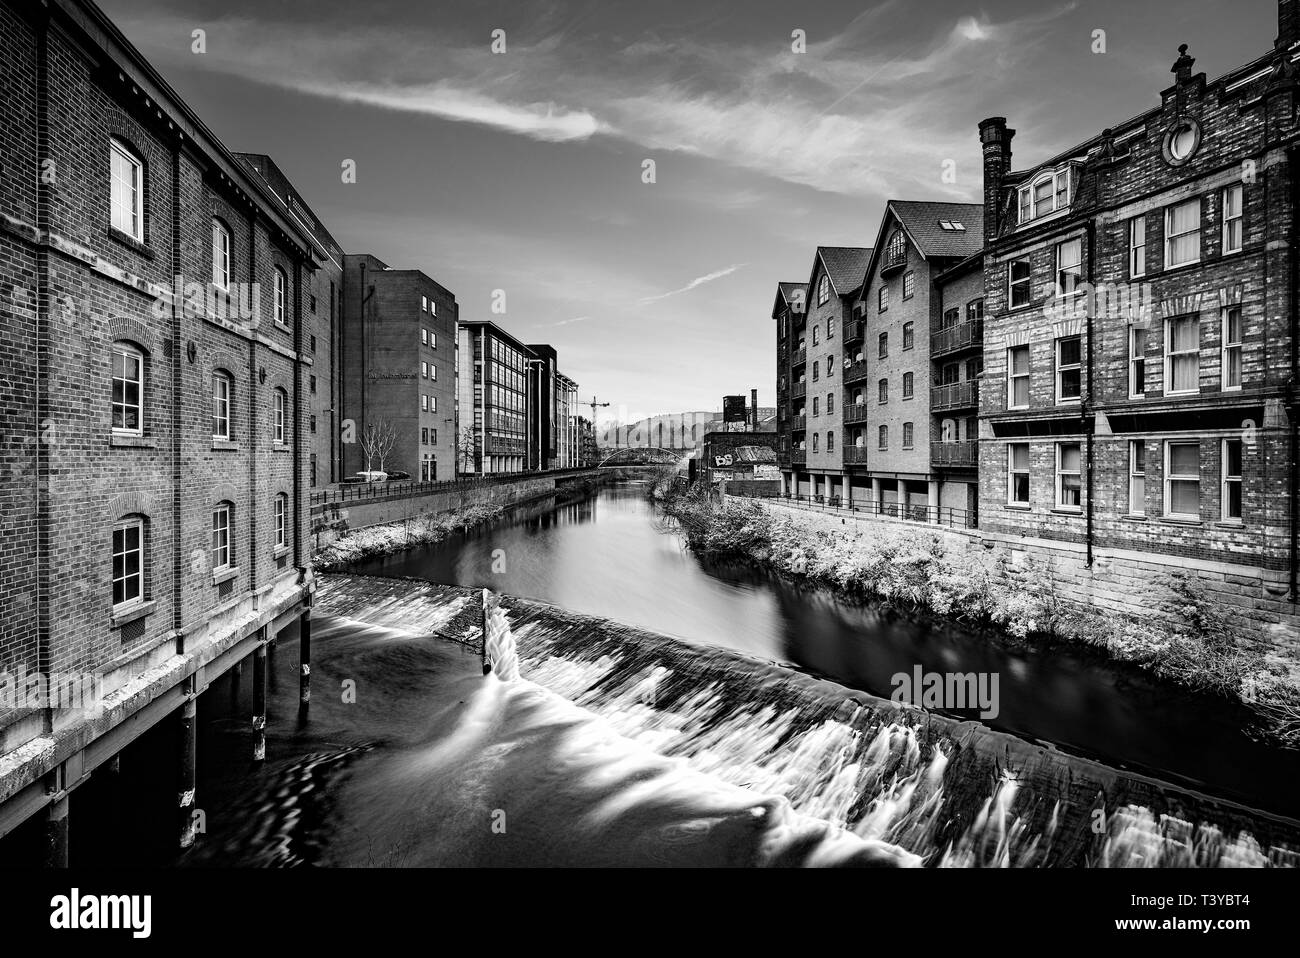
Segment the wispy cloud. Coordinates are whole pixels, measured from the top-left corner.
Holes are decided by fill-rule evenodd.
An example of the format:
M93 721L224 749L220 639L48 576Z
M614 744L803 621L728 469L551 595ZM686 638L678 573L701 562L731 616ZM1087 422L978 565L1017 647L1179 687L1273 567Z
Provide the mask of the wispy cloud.
M684 286L667 292L638 299L638 305L645 305L655 302L693 290L705 284L732 274L748 264L733 264L733 265L695 278Z

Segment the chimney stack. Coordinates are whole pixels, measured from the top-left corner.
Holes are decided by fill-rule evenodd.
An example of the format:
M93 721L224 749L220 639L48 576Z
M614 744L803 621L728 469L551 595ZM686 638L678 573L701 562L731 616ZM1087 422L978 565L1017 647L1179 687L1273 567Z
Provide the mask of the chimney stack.
M1016 131L1006 128L1006 117L992 117L980 122L979 127L983 156L984 196L984 238L986 245L999 235L1001 224L998 219L1002 211L1002 191L1004 179L1011 167L1011 143Z
M1300 19L1297 15L1297 0L1279 0L1278 9L1278 36L1275 41L1275 47L1288 48L1300 39Z
M757 431L759 420L757 392L757 388L751 389L751 398L752 416L751 431Z

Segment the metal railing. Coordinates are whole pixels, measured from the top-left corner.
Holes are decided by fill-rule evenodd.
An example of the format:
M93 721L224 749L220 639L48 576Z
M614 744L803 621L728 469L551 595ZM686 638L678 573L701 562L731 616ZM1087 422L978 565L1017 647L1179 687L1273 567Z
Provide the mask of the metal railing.
M979 345L982 341L983 324L982 320L963 321L957 325L933 331L931 335L931 355L937 357Z
M856 500L847 505L839 495L804 495L789 494L772 499L781 505L791 505L832 514L873 516L910 522L962 529L978 529L978 515L973 511L948 507L907 504L892 502L876 502L870 499Z
M865 446L848 446L843 449L842 456L842 462L847 465L865 465L867 462L867 455L868 451Z
M797 415L792 418L791 423L792 431L806 431L807 419L806 415Z
M793 383L791 390L791 396L795 399L806 397L807 385L805 381L800 383Z
M848 404L843 407L843 423L850 424L866 421L868 414L868 404L864 403L858 404Z
M865 333L865 321L858 319L850 320L844 324L844 342L854 342L862 339Z
M963 440L961 441L937 441L931 442L931 464L938 466L975 466L978 462L978 440Z
M907 251L905 246L901 249L887 250L885 254L882 258L881 271L883 275L901 268L907 264Z
M806 364L807 358L807 351L806 347L802 347L793 351L791 358L791 366L797 366Z
M806 464L807 458L807 449L797 449L792 451L791 460L793 464Z
M855 362L851 362L844 365L843 380L846 384L861 380L867 378L868 372L868 365L866 359Z
M392 497L396 498L435 493L443 491L464 490L537 478L557 478L595 472L595 465L567 469L485 474L479 474L446 480L432 481L406 480L341 484L336 487L310 492L310 506L333 503Z
M932 411L978 407L978 380L967 380L963 381L932 387L931 396L931 407Z

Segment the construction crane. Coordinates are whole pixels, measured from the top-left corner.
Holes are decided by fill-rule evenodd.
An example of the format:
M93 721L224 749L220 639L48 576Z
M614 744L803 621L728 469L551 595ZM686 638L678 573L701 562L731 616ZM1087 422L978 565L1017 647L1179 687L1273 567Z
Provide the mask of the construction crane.
M582 405L589 405L591 409L591 427L593 440L597 436L596 426L596 412L597 408L607 407L611 404L607 402L601 403L597 403L597 398L594 394L590 402Z

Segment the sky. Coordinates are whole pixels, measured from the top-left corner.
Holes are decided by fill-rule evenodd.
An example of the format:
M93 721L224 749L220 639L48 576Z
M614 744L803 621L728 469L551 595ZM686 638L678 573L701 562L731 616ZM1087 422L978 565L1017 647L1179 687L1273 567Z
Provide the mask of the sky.
M721 396L758 390L761 406L775 403L775 325L770 317L777 281L807 281L818 245L870 246L888 198L979 201L982 187L977 124L999 114L1015 129L1013 166L1031 165L1157 104L1181 42L1211 79L1269 50L1276 32L1276 0L1149 2L1090 0L775 2L768 0L395 1L391 0L99 0L104 10L231 150L270 154L347 252L370 252L394 267L422 269L457 295L462 319L491 318L526 342L550 342L585 400L594 394L624 421L665 412L721 408ZM494 290L505 290L505 315L491 313ZM344 161L356 161L356 183L343 183ZM493 52L494 31L504 31L504 52ZM194 30L204 30L205 50L195 53ZM645 160L654 160L654 182L645 182Z

